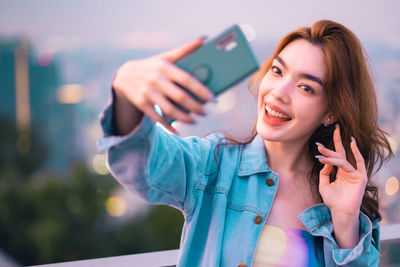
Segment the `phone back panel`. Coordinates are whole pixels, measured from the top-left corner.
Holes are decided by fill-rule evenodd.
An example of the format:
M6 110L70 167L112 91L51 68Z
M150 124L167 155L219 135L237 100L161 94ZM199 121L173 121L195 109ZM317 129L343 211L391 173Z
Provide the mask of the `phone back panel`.
M215 37L208 41L195 51L176 62L175 63L177 66L191 74L213 91L214 95L218 95L239 82L258 69L258 63L249 46L246 38L240 28L236 24ZM196 100L204 104L204 101L179 84L175 84L184 90ZM175 120L162 113L159 114L162 115L165 121L170 124ZM176 103L172 99L168 99L175 105L183 111L187 113L188 111Z
M234 25L206 43L192 53L178 61L175 64L196 77L208 87L217 95L234 85L245 78L253 72L258 69L258 63L252 52L244 35L240 28L236 25Z

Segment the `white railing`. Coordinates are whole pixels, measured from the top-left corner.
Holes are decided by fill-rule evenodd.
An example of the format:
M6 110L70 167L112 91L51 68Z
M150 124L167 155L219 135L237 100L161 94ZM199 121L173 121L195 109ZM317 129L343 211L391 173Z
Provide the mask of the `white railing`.
M93 259L58 263L42 265L37 265L41 267L85 267L89 266L104 267L133 267L137 266L144 267L173 266L175 266L177 262L179 251L178 249L174 250L171 250L128 255ZM391 224L393 225L382 226L380 230L381 246L384 247L393 244L400 244L400 224Z
M177 262L179 251L178 249L174 250L171 250L155 252L151 252L145 253L111 257L101 258L92 259L59 263L40 265L37 266L44 267L137 267L147 267L170 266L175 266Z

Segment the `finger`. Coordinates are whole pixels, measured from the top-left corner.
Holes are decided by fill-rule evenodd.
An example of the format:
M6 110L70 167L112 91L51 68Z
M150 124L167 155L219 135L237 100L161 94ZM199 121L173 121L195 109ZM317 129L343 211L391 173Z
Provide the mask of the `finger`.
M200 115L204 115L204 107L202 104L195 100L190 95L180 88L169 81L168 79L164 78L165 79L160 79L156 82L158 87L161 89L164 94L187 110L196 113Z
M176 48L161 54L160 56L164 58L173 63L177 61L198 48L203 44L206 38L205 37L201 37L195 39L190 42L180 46Z
M175 134L178 134L176 130L170 125L154 110L154 106L153 106L149 104L144 107L143 112L154 122L158 122L162 124L166 129Z
M358 171L362 171L364 172L366 171L364 158L359 150L355 140L354 137L351 137L352 140L350 146L356 161L356 166Z
M172 64L166 64L163 70L166 77L184 87L190 91L195 95L201 99L206 102L209 101L214 101L215 99L213 92L189 73Z
M316 156L320 162L324 164L328 164L336 166L343 169L344 171L348 172L352 172L356 171L352 165L346 160L339 158L329 158L322 156Z
M170 102L169 100L159 93L155 91L155 92L148 96L151 98L151 101L159 106L164 114L176 120L191 124L195 123L195 120L188 114L184 112Z
M330 175L333 169L333 166L328 164L324 164L326 165L321 169L320 174L320 179L319 184L320 186L329 185L330 183Z
M318 142L316 142L316 143L318 150L323 156L333 158L343 158L343 156L337 152L329 149L327 148L322 144Z
M340 128L338 124L336 124L333 136L334 144L336 152L337 152L346 158L346 154L345 150L343 146L340 132Z

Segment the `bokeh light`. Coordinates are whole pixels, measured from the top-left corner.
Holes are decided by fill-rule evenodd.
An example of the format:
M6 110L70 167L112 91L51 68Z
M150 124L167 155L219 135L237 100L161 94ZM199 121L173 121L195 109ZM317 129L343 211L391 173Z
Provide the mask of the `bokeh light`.
M397 193L399 189L399 182L397 178L393 176L386 181L385 186L385 191L388 196L391 196Z
M239 26L243 32L246 37L247 41L250 42L256 39L256 31L254 27L252 25L248 24L240 24Z
M226 92L218 98L218 103L216 104L217 108L212 110L215 112L218 113L222 113L226 112L230 110L235 106L236 102L236 98L235 94L231 91L227 91L229 92Z
M100 139L103 135L103 133L100 124L96 121L95 123L91 124L88 128L88 134L92 140L96 141L96 140Z
M399 143L396 137L397 136L387 135L386 136L389 142L391 148L394 154L396 154L399 148Z
M59 103L64 104L75 104L81 102L84 98L84 87L80 84L67 84L58 88L57 93L57 99Z
M307 242L301 230L288 228L284 229L271 225L265 225L262 231L254 260L255 265L262 266L305 266L309 264L308 252L313 246Z
M127 208L127 204L125 200L119 197L113 196L112 196L108 198L105 203L105 208L107 212L110 216L117 217L123 216L126 212Z
M52 62L54 57L52 53L45 51L43 51L38 54L38 63L41 67L45 67L49 66Z
M104 175L108 174L109 172L106 161L106 155L104 154L98 154L94 156L92 160L92 167L93 169L97 174Z

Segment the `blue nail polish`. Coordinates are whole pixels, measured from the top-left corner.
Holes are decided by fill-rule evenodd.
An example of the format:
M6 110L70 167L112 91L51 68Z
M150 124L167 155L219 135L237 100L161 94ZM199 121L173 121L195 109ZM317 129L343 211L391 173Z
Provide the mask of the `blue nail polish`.
M352 143L353 141L356 145L356 141L354 137L352 135L351 137Z
M326 159L326 157L322 155L316 155L315 158L320 159Z

